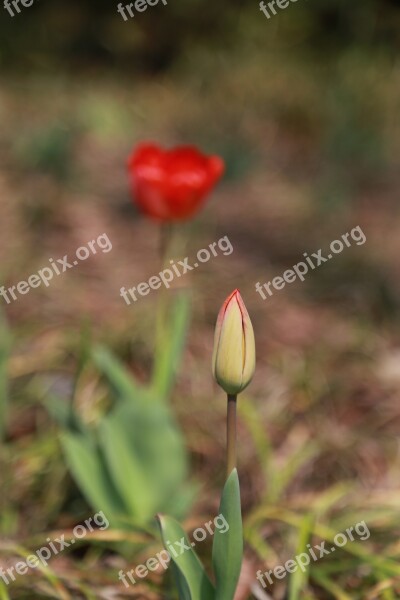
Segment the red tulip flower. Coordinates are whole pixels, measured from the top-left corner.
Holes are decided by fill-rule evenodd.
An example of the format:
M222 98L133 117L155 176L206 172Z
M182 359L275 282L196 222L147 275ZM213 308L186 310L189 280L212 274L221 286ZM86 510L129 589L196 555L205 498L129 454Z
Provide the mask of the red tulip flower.
M128 167L131 178L135 203L144 214L161 221L183 220L192 217L204 203L207 196L223 174L224 168L224 161L219 156L206 156L193 146L181 146L169 150L165 150L154 144L146 143L138 146L129 158Z

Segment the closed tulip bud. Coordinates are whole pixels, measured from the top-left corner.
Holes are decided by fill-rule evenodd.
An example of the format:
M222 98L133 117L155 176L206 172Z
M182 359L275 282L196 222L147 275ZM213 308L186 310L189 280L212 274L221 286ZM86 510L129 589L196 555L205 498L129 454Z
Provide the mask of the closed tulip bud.
M251 381L255 370L255 343L253 327L250 318L239 291L235 290L224 303L218 316L215 333L213 359L213 374L217 382L228 395L236 395L245 389Z

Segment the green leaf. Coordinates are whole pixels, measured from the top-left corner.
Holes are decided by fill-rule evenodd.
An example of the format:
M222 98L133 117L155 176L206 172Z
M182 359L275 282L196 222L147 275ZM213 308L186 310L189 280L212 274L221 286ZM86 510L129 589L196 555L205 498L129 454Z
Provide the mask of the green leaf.
M145 401L143 397L131 397L128 401L118 402L93 430L83 424L68 402L53 397L46 400L46 404L63 429L62 443L72 475L86 498L96 508L100 499L109 506L109 513L117 515L119 527L134 526L144 527L152 522L155 513L168 511L177 517L185 516L193 498L187 485L188 467L187 454L183 437L175 422L170 409L160 402ZM174 495L179 500L173 502Z
M170 497L166 499L164 512L172 515L176 518L184 518L187 514L189 509L193 504L199 493L201 487L199 483L195 481L188 482L185 480L179 483L179 487L174 488L176 495L170 494Z
M153 388L159 398L167 398L170 394L183 353L190 311L190 303L188 293L183 292L179 294L169 316L166 305L162 307L159 327L161 331L159 332L155 354L155 360L153 374Z
M4 583L0 581L0 600L10 600L10 598L8 594L7 589Z
M145 400L149 395L145 388L144 388L136 382L134 377L116 357L104 346L97 346L92 350L92 355L94 362L97 367L107 379L119 400L129 400L136 399Z
M129 508L130 514L140 523L149 521L156 511L156 498L146 476L146 464L141 461L137 453L131 451L130 445L120 421L113 418L105 418L99 426L99 441L107 462L108 471L115 487Z
M100 439L106 455L111 478L130 506L135 506L135 512L150 520L156 512L165 512L170 508L174 516L185 514L189 505L189 498L184 487L188 472L187 455L183 438L168 407L162 404L150 402L151 403L126 403L118 405L103 421ZM177 496L183 501L186 497L186 502L171 503L172 498Z
M158 515L158 520L165 549L170 553L172 562L175 567L174 572L179 593L180 600L214 600L214 596L215 590L209 579L201 562L189 542L185 532L179 523L170 517ZM182 550L182 541L188 547L183 552ZM174 551L170 552L171 547Z
M61 428L72 433L87 433L87 428L80 418L79 414L74 409L73 402L69 399L60 397L53 393L46 392L46 397L41 400L43 404L51 416L58 424Z
M213 545L213 564L216 581L216 593L215 600L233 600L239 579L241 569L243 554L243 532L241 510L240 488L237 470L234 469L227 480L222 494L219 512L225 519L230 527L224 534L221 530L215 531Z
M306 589L309 576L309 570L304 571L299 569L290 576L289 587L289 600L300 600L302 591ZM296 557L303 553L308 553L307 543L308 543L312 534L314 519L314 515L306 514L302 519L296 552Z
M117 493L108 475L108 473L98 449L94 443L86 436L66 432L61 435L61 441L68 465L71 472L78 485L88 501L96 510L103 510L114 526L127 526L122 517L127 514L127 509L122 500Z

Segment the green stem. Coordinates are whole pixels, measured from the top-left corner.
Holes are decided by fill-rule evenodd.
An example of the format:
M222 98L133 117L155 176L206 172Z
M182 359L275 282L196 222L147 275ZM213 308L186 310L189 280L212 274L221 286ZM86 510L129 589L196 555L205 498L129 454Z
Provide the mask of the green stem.
M237 446L236 442L237 436L236 420L237 414L237 395L228 395L227 422L227 479L232 471L237 465Z
M172 249L172 244L174 229L171 223L163 223L160 228L159 254L161 266L162 269L164 269L166 265L167 260Z
M153 382L158 392L157 383L160 379L160 372L163 368L163 349L168 338L168 315L169 303L168 292L164 287L159 291L158 304L155 325L155 361L153 375ZM164 270L171 249L172 241L172 227L170 223L161 224L160 230L159 249L160 270Z

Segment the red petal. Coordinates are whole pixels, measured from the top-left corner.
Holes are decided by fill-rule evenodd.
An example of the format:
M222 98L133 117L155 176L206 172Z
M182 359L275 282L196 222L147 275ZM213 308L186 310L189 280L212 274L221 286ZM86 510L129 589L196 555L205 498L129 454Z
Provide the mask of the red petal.
M216 156L209 157L199 152L195 146L181 146L168 151L163 150L155 144L146 143L138 146L129 159L128 164L129 171L133 179L133 188L136 202L144 213L162 220L184 219L193 215L201 206L210 190L223 173L224 165L223 160Z

